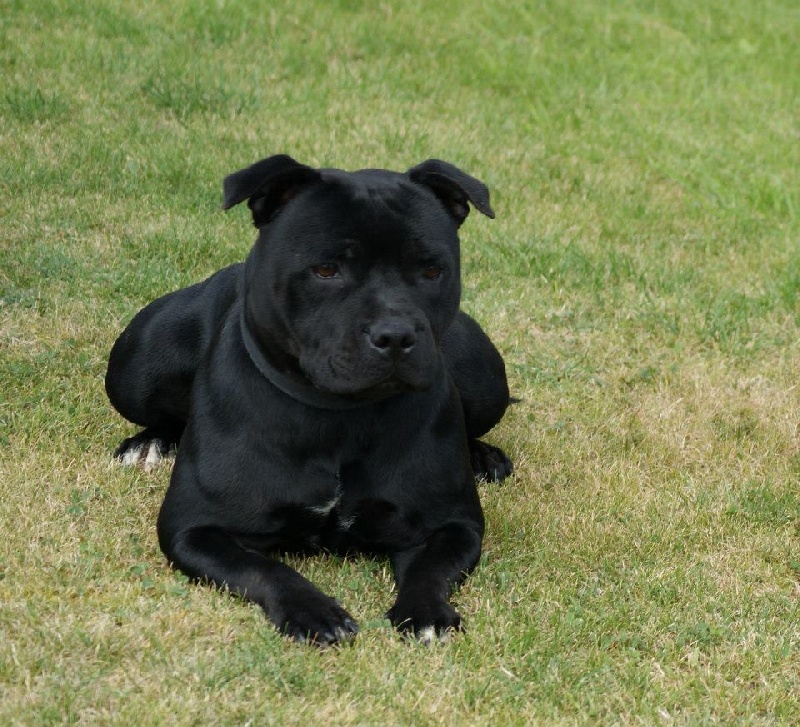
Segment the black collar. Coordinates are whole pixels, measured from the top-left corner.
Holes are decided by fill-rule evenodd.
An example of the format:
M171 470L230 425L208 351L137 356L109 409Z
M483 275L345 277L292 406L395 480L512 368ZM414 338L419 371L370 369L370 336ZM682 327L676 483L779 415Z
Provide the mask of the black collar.
M244 307L240 317L240 331L245 348L252 362L258 370L272 385L291 398L314 408L330 410L349 410L362 408L398 395L393 393L358 399L352 399L345 396L323 391L288 376L277 369L264 355L245 322Z

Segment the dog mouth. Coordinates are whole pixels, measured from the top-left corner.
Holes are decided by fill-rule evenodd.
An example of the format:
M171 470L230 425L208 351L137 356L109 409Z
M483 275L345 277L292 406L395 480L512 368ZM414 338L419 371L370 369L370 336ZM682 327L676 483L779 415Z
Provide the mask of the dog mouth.
M353 395L358 398L380 398L397 394L404 393L416 390L416 388L406 381L394 376L390 376L370 386Z
M313 371L306 369L304 373L310 384L315 388L326 393L344 397L356 401L385 398L407 392L426 390L431 386L433 378L429 373L416 367L404 367L392 366L390 370L370 371L355 367L348 367L344 370L336 365L334 357L329 357L322 366Z

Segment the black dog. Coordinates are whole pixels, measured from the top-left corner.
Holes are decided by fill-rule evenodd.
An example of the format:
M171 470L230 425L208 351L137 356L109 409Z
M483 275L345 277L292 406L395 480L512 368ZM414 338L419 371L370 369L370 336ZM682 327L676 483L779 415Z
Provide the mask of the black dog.
M503 360L477 323L460 311L459 228L472 205L492 218L486 186L450 164L430 159L404 174L381 170L343 171L307 167L286 156L274 156L225 178L224 209L247 200L260 235L245 263L227 267L205 281L157 299L138 313L112 348L106 380L107 395L121 415L146 428L121 444L116 454L125 461L151 463L179 445L172 479L158 518L159 543L168 560L191 577L217 585L259 604L278 629L294 638L325 645L352 638L358 626L340 604L268 552L322 549L340 553L356 550L389 556L399 592L387 616L397 628L427 640L461 624L449 600L451 588L473 568L479 558L484 524L474 478L500 479L511 472L511 463L502 451L477 440L501 419L509 400Z

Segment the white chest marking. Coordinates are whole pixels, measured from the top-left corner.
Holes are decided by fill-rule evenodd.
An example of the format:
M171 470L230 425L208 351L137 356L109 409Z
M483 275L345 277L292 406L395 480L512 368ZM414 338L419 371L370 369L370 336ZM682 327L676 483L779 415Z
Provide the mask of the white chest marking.
M309 507L309 510L315 514L322 516L326 516L330 514L333 509L337 506L341 499L342 495L341 486L337 486L334 496L330 501L322 505Z

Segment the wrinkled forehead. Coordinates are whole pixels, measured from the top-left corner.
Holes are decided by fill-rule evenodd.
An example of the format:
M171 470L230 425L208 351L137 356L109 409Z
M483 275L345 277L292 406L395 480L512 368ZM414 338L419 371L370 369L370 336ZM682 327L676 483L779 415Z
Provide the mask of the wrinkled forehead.
M413 182L405 174L383 170L363 170L356 172L343 172L339 170L321 170L322 183L310 186L286 211L282 221L296 228L312 229L338 236L361 237L367 234L371 237L394 238L456 238L455 229L449 217L435 196L426 188Z
M345 172L333 169L320 170L323 181L331 191L336 191L351 204L367 213L371 212L377 216L391 214L405 218L413 215L416 206L430 200L426 190L415 184L404 174L385 170L367 169L354 172Z

